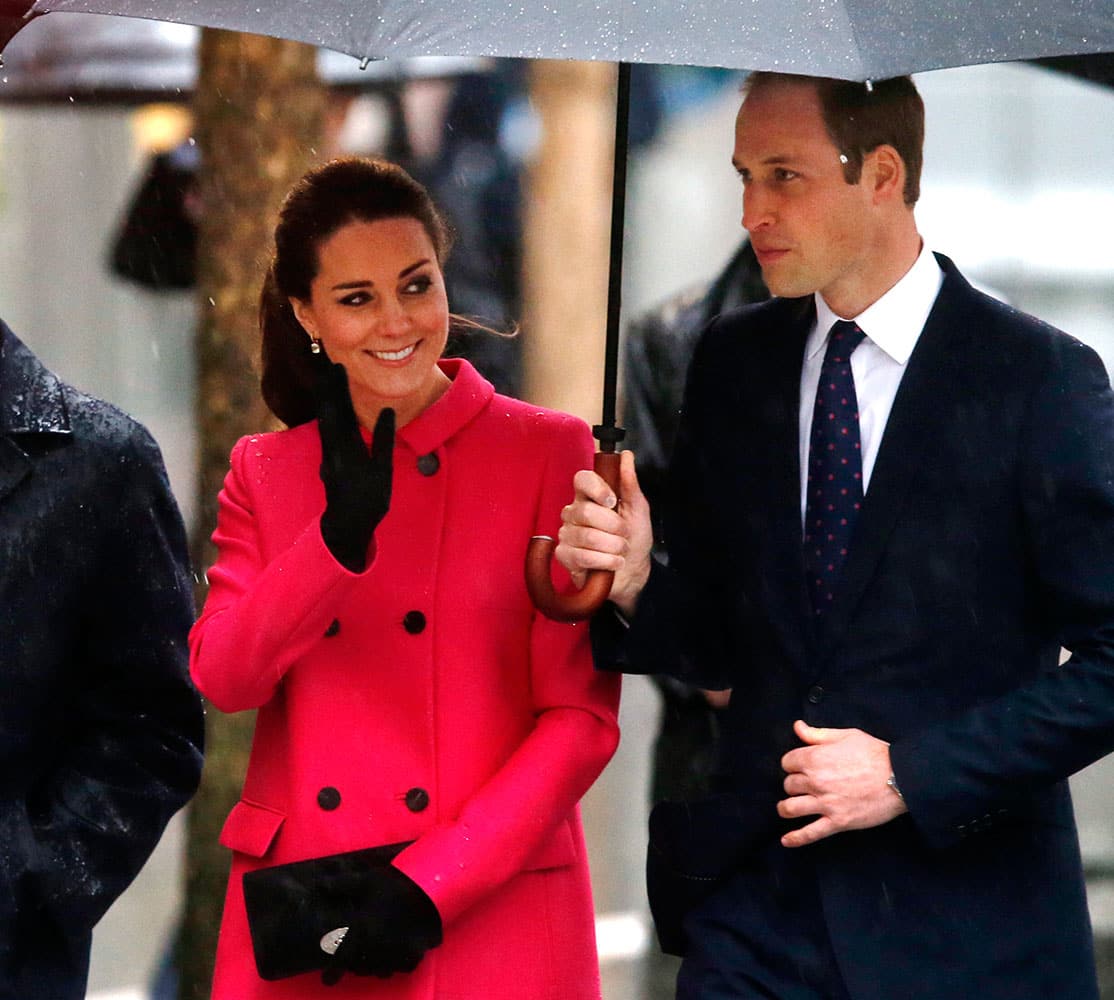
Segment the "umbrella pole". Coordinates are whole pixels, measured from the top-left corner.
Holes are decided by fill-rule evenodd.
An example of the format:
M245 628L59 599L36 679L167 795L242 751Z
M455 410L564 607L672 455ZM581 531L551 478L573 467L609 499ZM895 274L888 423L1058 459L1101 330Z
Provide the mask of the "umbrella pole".
M603 398L601 424L593 427L593 433L600 443L601 453L613 454L626 433L616 422L620 327L623 246L630 104L630 86L631 64L622 61L618 67L610 240L610 253Z

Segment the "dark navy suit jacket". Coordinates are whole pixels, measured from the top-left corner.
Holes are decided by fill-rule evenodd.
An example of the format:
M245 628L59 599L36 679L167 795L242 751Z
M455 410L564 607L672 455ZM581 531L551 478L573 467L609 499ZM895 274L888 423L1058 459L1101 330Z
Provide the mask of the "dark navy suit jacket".
M783 796L780 757L798 743L790 730L794 718L822 727L857 727L886 741L910 813L874 830L843 833L812 847L827 925L843 977L854 1000L1012 1000L1097 997L1081 865L1066 777L1114 749L1114 401L1103 365L1089 347L974 290L944 257L945 281L899 387L833 607L815 629L803 577L798 446L799 389L804 342L815 315L811 298L773 301L724 315L707 330L694 355L671 477L667 532L670 566L656 566L628 634L595 628L601 666L636 672L668 672L704 686L734 688L724 730L723 795L688 814L702 817L681 844L695 870L745 865L785 830L774 807ZM1073 655L1059 666L1061 645Z

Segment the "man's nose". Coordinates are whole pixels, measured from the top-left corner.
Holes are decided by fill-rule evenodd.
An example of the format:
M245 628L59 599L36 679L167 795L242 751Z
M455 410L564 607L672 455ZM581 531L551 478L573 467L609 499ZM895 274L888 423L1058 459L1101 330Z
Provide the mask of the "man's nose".
M770 198L763 194L757 185L752 185L745 188L743 194L743 211L741 221L742 227L750 232L772 222L772 203Z

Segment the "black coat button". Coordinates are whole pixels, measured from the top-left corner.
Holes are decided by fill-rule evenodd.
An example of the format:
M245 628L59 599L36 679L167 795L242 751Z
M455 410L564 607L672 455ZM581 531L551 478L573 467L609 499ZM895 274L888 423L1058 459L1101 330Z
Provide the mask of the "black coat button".
M413 610L406 613L403 619L403 626L408 633L416 635L422 632L426 626L426 619L423 613L417 610Z
M334 619L327 628L324 633L324 637L334 637L340 632L340 623L338 619Z
M317 802L320 808L327 811L332 811L338 808L341 802L341 796L338 789L329 785L320 789L317 795Z
M814 685L809 690L807 694L807 700L812 704L818 704L823 700L825 693L823 688L818 685Z
M425 789L418 787L414 787L407 791L405 798L406 807L413 812L420 812L428 807L430 800L429 794Z
M432 452L418 457L417 462L418 471L423 475L428 477L434 475L439 471L440 463L439 459L436 453Z

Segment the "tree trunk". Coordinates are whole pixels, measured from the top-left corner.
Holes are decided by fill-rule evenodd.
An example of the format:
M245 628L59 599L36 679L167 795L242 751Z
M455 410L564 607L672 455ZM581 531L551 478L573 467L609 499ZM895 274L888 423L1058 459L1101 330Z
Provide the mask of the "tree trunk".
M314 48L269 38L206 30L202 37L195 107L196 133L202 156L200 183L203 208L198 247L198 335L199 517L194 529L194 566L208 568L215 556L209 537L215 525L217 500L234 442L241 436L274 426L259 392L257 310L260 285L270 257L275 213L283 196L316 156L326 96L316 77ZM209 707L207 714L207 756L202 785L189 813L186 882L186 911L179 941L180 1000L203 1000L208 997L229 858L217 840L223 820L239 796L255 713L226 716ZM203 579L196 594L199 610L206 594Z
M536 403L574 413L594 424L600 422L606 317L616 72L614 64L543 60L531 65L530 97L542 123L542 144L529 172L523 222L523 334L526 398Z

